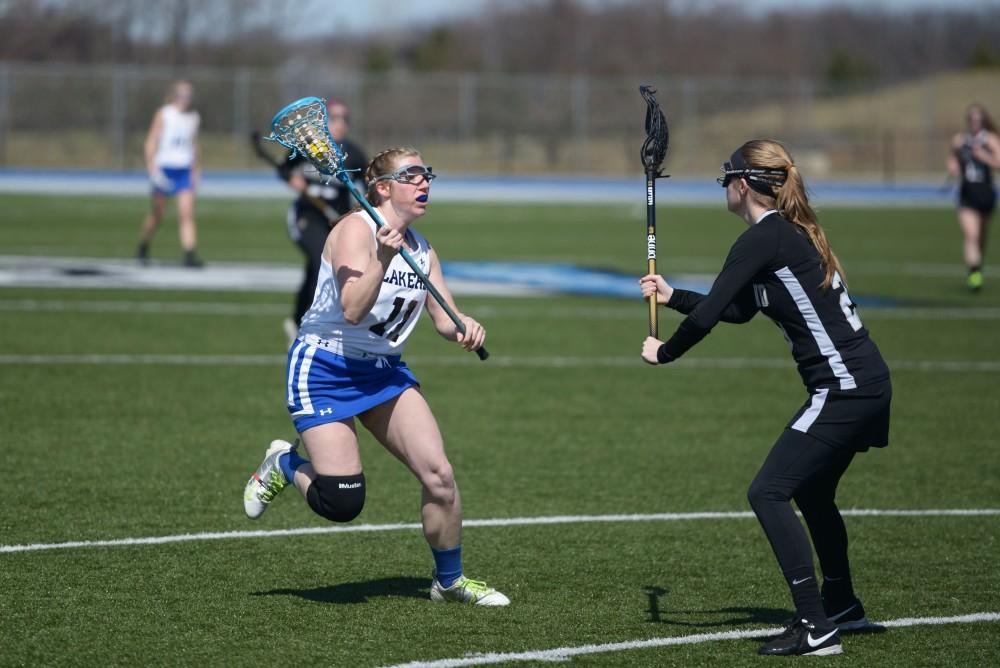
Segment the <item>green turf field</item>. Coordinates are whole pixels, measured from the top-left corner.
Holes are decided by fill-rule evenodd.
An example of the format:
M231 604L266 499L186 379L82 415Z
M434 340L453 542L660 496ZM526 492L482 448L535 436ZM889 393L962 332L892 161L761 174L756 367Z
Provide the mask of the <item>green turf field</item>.
M495 610L433 605L427 599L432 560L417 529L256 537L0 552L0 665L301 665L374 666L778 627L791 611L790 599L763 534L752 517L466 527L463 539L466 571L509 594L512 606ZM208 292L0 288L0 434L4 455L0 546L327 526L290 489L254 524L242 515L241 489L272 438L293 436L284 405L284 342L280 321L292 295ZM742 327L722 325L678 365L646 367L637 358L646 328L643 303L599 298L465 298L458 304L487 325L492 358L483 364L421 325L406 352L443 429L469 519L749 510L744 492L771 443L805 396L780 333L762 317ZM958 229L950 210L828 210L820 214L856 297L887 300L906 308L860 310L894 372L892 444L858 458L840 486L840 506L855 509L1000 509L1000 460L996 430L1000 401L1000 276L987 274L986 290L976 296L965 293ZM1000 613L1000 516L849 516L856 585L873 620ZM473 206L436 204L419 225L444 259L553 261L639 272L645 266L643 210L595 206ZM128 256L133 252L143 200L1 196L0 255ZM1000 649L1000 623L986 622L908 627L846 637L842 664L861 666L993 666ZM299 261L284 232L284 202L200 202L201 251L206 260ZM662 272L714 272L743 223L720 209L661 208L659 247ZM402 466L366 436L361 444L370 494L359 525L419 522L419 488ZM755 638L592 653L571 659L578 665L761 665ZM154 258L177 260L176 228L169 222L154 247ZM60 363L39 364L37 356L60 356ZM131 311L119 303L165 307ZM664 312L665 330L679 320Z

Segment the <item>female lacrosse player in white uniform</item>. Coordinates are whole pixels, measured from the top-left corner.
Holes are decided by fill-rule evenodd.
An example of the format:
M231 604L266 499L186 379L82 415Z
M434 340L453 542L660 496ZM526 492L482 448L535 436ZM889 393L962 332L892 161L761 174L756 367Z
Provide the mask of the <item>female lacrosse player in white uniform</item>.
M143 224L137 255L139 261L145 264L149 261L149 247L158 227L162 221L167 198L175 195L177 204L180 241L184 252L183 265L190 267L203 266L196 253L197 235L194 214L194 195L200 176L200 167L197 135L200 123L200 114L191 108L193 89L190 83L181 80L173 85L167 103L155 113L144 146L146 167L152 183L152 197L151 208Z
M422 484L422 525L435 562L430 599L498 606L510 603L504 594L461 574L461 501L439 428L413 374L399 356L425 305L439 334L470 351L480 348L486 339L483 326L457 309L446 285L436 253L411 224L426 212L432 172L415 149L403 146L377 154L366 170L367 198L387 224L380 230L364 210L350 213L335 225L326 242L313 305L303 318L298 337L288 355L286 402L310 460L303 459L289 442L274 441L244 489L244 508L249 517L258 518L281 489L294 483L316 514L336 522L347 522L358 516L365 501L365 484L355 425L356 417L382 445L405 464ZM427 298L426 287L398 253L404 246L466 326L463 336L441 306Z

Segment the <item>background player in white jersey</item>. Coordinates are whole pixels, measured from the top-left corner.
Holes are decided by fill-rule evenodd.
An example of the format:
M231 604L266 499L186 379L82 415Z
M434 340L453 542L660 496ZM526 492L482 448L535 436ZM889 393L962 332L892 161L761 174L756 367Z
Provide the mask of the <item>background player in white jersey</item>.
M191 108L193 88L189 82L179 81L173 85L166 104L159 109L154 116L144 144L145 163L152 185L151 208L143 223L137 255L140 262L148 263L150 244L163 218L167 197L176 196L180 241L184 252L183 261L185 266L200 267L202 263L197 254L197 234L194 213L195 192L200 176L200 159L197 135L200 123L200 114Z
M294 483L316 514L335 522L348 522L360 514L365 500L365 483L354 421L359 420L386 449L402 461L421 483L423 529L435 562L430 599L496 606L510 603L501 592L463 576L460 547L462 519L460 496L437 423L411 372L399 356L425 304L439 334L471 351L483 346L486 331L478 322L458 311L443 278L440 261L426 239L410 226L426 212L433 173L414 148L402 147L380 152L366 169L367 198L387 224L379 230L367 213L359 210L340 219L329 235L324 251L314 300L288 356L286 402L310 460L306 460L286 441L274 441L244 489L244 507L249 518L259 517L277 493ZM440 304L427 298L427 288L398 253L404 246L465 324L467 334L461 335Z
M964 236L963 251L968 272L967 283L970 290L978 291L983 285L982 265L990 220L996 207L997 194L993 182L993 169L1000 169L1000 142L995 125L983 106L978 104L971 104L966 113L966 132L957 134L953 137L947 163L949 174L959 182L957 209L958 220Z

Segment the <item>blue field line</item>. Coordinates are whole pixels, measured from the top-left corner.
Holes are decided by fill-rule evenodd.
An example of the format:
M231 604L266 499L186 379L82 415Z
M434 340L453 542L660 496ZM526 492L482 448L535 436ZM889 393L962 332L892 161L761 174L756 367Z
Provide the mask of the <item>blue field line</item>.
M472 203L592 203L645 205L645 182L640 174L634 177L554 176L493 176L445 174L433 184L432 200ZM150 192L148 176L143 171L115 171L56 169L0 168L0 193L60 195L140 196ZM815 181L810 183L810 194L817 205L892 207L896 206L937 207L953 207L954 194L939 183L926 182L880 183L853 181ZM205 171L199 193L203 197L260 199L291 198L290 189L270 171ZM724 206L724 195L712 176L673 178L657 182L657 200L660 205L692 204Z

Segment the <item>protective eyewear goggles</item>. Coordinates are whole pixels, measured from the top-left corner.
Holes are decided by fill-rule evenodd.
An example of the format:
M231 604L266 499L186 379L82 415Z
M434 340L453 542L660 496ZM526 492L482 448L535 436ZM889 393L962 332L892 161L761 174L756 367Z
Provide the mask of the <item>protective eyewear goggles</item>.
M752 185L756 184L755 190L760 190L760 186L779 187L784 184L787 174L784 169L761 168L735 168L731 162L725 162L721 168L722 174L716 180L718 184L724 188L735 178L747 179Z
M408 165L402 167L391 173L375 178L372 183L387 180L392 180L404 184L416 184L421 182L421 179L426 179L427 183L438 177L433 172L431 166L413 165Z

